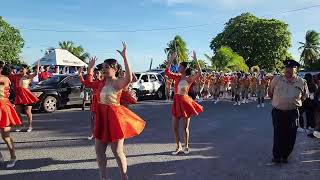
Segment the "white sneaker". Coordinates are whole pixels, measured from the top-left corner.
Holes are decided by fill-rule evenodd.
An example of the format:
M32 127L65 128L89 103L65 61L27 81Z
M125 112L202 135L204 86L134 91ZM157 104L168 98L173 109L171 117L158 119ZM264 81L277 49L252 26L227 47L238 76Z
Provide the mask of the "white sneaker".
M6 167L7 168L13 168L15 165L17 161L16 159L13 159L9 161Z
M180 146L179 148L175 148L177 149L173 152L172 151L172 155L178 155L178 154L183 152L182 148Z
M313 133L314 137L318 138L319 140L320 138L320 132L318 131L314 131Z
M187 155L188 154L190 153L189 148L187 148L185 147L183 151L183 153Z
M90 136L86 139L91 140L93 139L93 135Z
M27 132L31 132L33 129L34 128L30 127L27 129Z
M261 107L259 103L257 106L257 108L260 108Z
M300 127L298 127L297 131L300 132L305 132L305 129L304 129Z
M241 104L241 102L238 102L238 106L242 105Z
M234 105L234 106L238 104L236 101L233 105Z
M242 104L245 104L245 100L244 101L243 99Z
M265 107L265 104L263 103L262 102L261 107Z
M16 127L15 132L21 132L22 130L22 128L17 128Z
M248 99L247 100L246 98L245 103L248 104Z

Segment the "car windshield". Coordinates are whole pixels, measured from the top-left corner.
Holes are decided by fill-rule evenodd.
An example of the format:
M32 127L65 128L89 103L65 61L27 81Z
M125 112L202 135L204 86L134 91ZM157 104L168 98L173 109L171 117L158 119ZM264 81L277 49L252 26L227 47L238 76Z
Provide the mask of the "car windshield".
M38 84L41 85L45 85L43 86L50 85L56 85L60 82L66 77L63 76L54 76L44 81L42 81Z
M139 73L135 73L136 78L139 79L139 78L141 74Z

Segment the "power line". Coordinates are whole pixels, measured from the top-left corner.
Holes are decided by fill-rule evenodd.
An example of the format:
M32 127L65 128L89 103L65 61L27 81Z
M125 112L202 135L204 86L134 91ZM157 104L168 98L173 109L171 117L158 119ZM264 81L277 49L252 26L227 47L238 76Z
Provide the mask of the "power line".
M18 29L30 31L50 32L54 32L61 33L61 32L68 33L85 33L89 32L102 33L129 33L142 32L161 31L173 30L180 29L186 29L202 27L209 26L215 24L222 23L220 22L214 22L210 23L207 23L194 25L182 26L173 27L159 28L142 29L124 30L65 30L51 29L31 28L20 28ZM284 14L301 11L309 9L316 8L320 7L320 4L316 4L318 5L314 5L301 8L293 9L276 13L268 14L262 16Z

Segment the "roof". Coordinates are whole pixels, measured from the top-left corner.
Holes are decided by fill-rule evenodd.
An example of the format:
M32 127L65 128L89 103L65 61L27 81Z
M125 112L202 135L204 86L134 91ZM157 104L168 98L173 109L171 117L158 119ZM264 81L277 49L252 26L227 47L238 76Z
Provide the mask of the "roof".
M50 51L40 59L40 65L55 65L66 66L70 66L83 67L83 66L87 67L88 65L68 51L63 49L55 49L51 51ZM39 62L36 62L32 65L35 65Z

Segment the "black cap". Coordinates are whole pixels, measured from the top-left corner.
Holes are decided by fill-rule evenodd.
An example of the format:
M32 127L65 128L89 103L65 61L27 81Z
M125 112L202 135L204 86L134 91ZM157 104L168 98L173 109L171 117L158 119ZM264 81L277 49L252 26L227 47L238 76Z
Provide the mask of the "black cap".
M293 60L286 60L285 59L284 64L285 67L294 68L300 67L300 65L297 61Z

